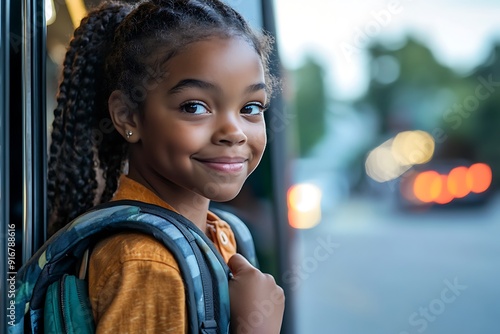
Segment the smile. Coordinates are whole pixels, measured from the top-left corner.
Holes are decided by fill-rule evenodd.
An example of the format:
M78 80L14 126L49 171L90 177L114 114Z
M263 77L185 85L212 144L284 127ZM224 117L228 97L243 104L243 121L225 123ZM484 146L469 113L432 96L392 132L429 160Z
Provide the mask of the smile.
M201 163L205 166L215 171L229 173L237 173L242 171L247 160L244 158L238 157L234 158L226 157L219 157L221 158L201 159L194 159Z

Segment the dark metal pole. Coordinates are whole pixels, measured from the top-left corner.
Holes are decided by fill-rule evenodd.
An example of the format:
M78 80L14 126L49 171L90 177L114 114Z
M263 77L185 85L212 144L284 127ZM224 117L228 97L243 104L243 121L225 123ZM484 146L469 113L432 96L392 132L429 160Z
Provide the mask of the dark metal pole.
M0 277L1 281L0 286L0 305L2 312L0 319L0 328L2 332L6 332L8 319L7 307L9 298L9 285L7 280L10 272L13 271L8 269L8 252L9 208L9 114L9 45L10 5L10 0L3 0L0 4L0 106L0 179L0 224L1 228L0 235Z
M32 105L33 121L33 139L32 143L33 149L33 203L34 241L33 246L35 251L41 247L47 238L47 203L46 186L47 164L47 128L46 105L46 33L45 0L33 0L33 8L35 12L35 28L33 32L33 61L32 65L35 70L32 84L32 88L35 93L33 96L34 100Z
M45 122L45 41L46 29L45 25L44 2L40 0L24 0L22 9L23 15L23 31L24 41L22 49L22 73L23 81L22 85L23 105L23 217L23 262L24 264L41 245L45 239L45 200L46 140L45 133L46 129Z
M275 219L275 225L277 241L278 260L279 272L282 276L276 278L279 285L284 289L286 298L285 312L283 322L282 333L287 334L291 334L295 333L294 312L294 295L289 285L283 277L291 269L291 260L290 258L293 235L293 230L289 227L288 220L287 198L286 197L287 191L290 185L290 174L288 161L286 135L289 126L284 108L283 97L279 93L273 100L271 108L271 123L272 139L269 143L271 151L271 167L273 178L273 200ZM269 32L272 36L277 36L275 14L272 0L262 0L262 13L264 29ZM271 73L277 77L281 77L281 63L279 55L277 42L276 40L271 58Z

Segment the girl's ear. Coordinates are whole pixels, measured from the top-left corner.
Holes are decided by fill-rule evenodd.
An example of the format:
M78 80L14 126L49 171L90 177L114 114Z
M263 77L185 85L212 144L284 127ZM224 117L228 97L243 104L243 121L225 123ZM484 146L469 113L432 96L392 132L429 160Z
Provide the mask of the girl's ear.
M137 143L140 139L140 121L138 113L134 112L129 106L127 97L121 90L114 90L111 94L108 100L108 109L113 123L118 132L130 143Z

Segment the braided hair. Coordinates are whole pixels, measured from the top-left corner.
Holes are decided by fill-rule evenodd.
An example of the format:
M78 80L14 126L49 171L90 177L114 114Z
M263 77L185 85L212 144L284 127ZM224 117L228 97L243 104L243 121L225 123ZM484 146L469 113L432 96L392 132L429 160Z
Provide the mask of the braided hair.
M127 159L127 143L111 124L107 102L111 92L118 89L125 93L131 111L140 113L148 91L162 76L161 67L172 57L189 44L212 36L223 37L239 36L247 40L261 58L270 95L275 81L269 72L268 60L272 42L270 37L253 31L238 12L219 0L150 0L134 5L115 2L108 2L91 11L75 31L64 60L63 76L59 89L52 127L48 173L49 233L53 234L67 223L96 204L109 201L117 188L118 180Z

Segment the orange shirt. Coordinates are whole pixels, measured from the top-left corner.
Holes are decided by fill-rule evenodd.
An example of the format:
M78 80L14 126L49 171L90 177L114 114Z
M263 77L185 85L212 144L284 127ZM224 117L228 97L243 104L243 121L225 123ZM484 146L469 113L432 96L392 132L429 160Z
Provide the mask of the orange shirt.
M187 329L187 316L184 286L178 265L170 251L152 236L131 232L124 232L104 239L94 247L89 262L89 293L96 326L96 333L185 333ZM227 223L218 218L215 214L207 212L207 222L210 233L209 237L226 261L237 252L234 235ZM129 199L136 200L172 209L169 205L144 186L125 176L122 176L113 200Z

